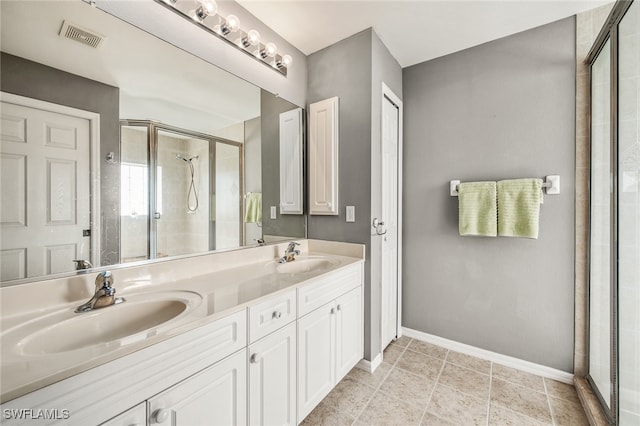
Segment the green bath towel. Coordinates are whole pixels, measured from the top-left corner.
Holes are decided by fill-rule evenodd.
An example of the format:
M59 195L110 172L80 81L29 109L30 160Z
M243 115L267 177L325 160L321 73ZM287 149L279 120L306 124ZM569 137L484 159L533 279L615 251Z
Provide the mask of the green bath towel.
M252 192L248 194L246 198L246 208L245 223L262 223L262 198L261 193Z
M515 180L506 180L497 182L498 202L498 236L518 237L538 239L540 206L543 202L542 183L542 179L517 179Z
M459 210L459 234L462 236L480 236L495 237L497 233L496 183L497 182L474 182L460 183L458 186Z

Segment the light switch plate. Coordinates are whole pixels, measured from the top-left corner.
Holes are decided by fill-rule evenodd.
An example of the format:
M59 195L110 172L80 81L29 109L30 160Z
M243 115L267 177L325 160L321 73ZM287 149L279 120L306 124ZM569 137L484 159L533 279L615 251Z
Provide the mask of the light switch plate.
M346 206L346 222L355 222L355 206Z
M277 216L276 206L270 206L270 219L276 220Z

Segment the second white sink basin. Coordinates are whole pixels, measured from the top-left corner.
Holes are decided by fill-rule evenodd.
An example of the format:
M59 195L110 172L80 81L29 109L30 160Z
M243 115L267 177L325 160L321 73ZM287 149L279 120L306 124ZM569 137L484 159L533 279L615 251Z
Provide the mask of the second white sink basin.
M6 331L3 337L8 344L10 340L15 344L14 349L17 353L28 356L39 356L54 355L91 347L119 347L130 342L140 340L155 334L165 325L201 303L202 298L199 294L185 291L177 291L164 293L139 295L127 298L127 302L83 313L75 313L72 308L61 310L26 323Z
M276 272L286 274L299 274L313 272L322 272L327 270L334 266L337 262L330 258L319 256L307 256L302 255L296 256L295 260L284 263L279 263L275 261L270 262L270 264L275 264L275 268Z

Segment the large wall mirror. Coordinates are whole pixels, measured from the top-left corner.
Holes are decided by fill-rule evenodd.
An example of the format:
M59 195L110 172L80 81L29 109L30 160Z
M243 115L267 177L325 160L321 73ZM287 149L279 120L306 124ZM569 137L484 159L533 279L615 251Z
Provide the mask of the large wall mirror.
M76 1L1 1L1 56L2 126L0 244L2 285L20 284L52 275L75 273L76 267L103 267L206 252L306 236L305 215L280 215L279 115L298 107L80 0Z

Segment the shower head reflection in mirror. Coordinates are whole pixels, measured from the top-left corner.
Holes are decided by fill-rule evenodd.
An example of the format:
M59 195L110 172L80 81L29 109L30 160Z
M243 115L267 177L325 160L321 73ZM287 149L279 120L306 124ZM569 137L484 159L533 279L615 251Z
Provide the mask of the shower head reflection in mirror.
M186 202L187 210L189 213L193 213L197 211L199 206L199 201L197 189L195 185L195 169L193 161L199 159L198 155L191 157L188 159L184 158L181 154L177 154L175 159L183 160L188 164L190 172L190 182ZM191 201L193 197L193 208Z

